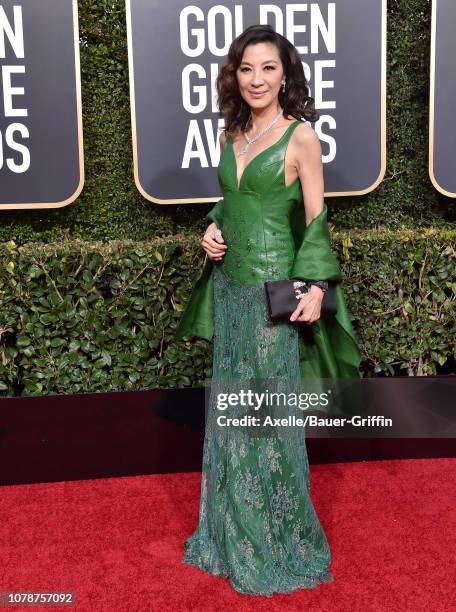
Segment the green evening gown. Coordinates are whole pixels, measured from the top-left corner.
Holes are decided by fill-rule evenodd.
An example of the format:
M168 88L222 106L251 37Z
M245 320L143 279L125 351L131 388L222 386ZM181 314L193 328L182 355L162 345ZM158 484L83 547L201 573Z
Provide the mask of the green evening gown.
M218 221L228 248L223 259L213 266L213 366L211 390L206 420L198 528L184 543L185 553L182 561L214 574L227 577L235 590L243 594L271 596L275 593L287 593L334 580L328 568L332 559L328 542L310 498L309 469L304 430L290 434L275 427L256 436L252 428L224 428L217 425L215 390L233 389L242 382L261 379L282 388L292 388L300 377L299 336L296 323L271 323L268 318L264 288L264 280L289 278L296 252L290 219L292 211L303 204L300 180L285 185L284 162L287 144L293 131L300 122L296 120L289 125L280 139L249 162L237 186L236 163L230 136L221 155L218 174L224 198L216 206L223 207L223 216L207 216Z

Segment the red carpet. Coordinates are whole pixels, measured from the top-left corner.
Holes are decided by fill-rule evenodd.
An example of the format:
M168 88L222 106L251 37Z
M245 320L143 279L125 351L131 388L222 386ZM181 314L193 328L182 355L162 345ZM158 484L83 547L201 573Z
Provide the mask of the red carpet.
M455 565L456 535L456 459L424 459L367 462L311 466L312 499L331 545L334 583L271 598L241 595L233 591L226 580L181 563L183 540L196 528L200 485L200 473L144 476L2 487L0 491L0 518L1 590L71 590L76 592L76 607L55 607L38 609L91 611L212 611L291 610L368 612L373 611L443 611L456 609ZM39 608L28 606L10 608L27 612Z

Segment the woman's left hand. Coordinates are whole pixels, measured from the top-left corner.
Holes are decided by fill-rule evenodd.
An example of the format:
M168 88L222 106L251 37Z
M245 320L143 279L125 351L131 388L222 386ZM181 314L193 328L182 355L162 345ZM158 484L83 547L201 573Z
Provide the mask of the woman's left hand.
M324 291L319 287L315 285L311 285L310 289L297 305L297 307L290 317L290 322L305 322L311 324L320 318L321 310L321 305L324 295Z

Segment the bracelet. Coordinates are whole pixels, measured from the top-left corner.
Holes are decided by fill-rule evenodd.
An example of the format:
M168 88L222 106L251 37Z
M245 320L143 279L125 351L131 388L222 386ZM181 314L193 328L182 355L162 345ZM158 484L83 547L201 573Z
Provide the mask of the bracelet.
M315 285L319 287L324 292L328 290L329 285L328 281L310 281L309 285Z

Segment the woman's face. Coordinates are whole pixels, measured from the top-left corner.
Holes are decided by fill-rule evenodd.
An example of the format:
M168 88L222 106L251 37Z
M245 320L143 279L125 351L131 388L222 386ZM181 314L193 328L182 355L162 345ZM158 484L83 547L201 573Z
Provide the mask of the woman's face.
M272 43L257 43L249 45L245 48L242 60L236 72L240 93L244 100L253 108L261 109L277 103L279 93L284 77L283 67L280 58L277 46Z

